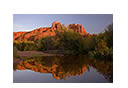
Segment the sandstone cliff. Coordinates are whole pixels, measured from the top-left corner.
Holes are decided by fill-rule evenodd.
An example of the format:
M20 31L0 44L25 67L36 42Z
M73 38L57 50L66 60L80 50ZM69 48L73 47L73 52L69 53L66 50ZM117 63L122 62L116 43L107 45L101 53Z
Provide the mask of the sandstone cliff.
M55 31L60 31L60 27L64 27L61 25L64 25L59 22L55 21L53 22L51 27L44 27L36 29L32 31L26 32L13 32L13 40L24 41L33 41L38 40L43 37L48 36L55 36ZM66 27L70 30L74 30L72 31L80 33L83 37L84 36L88 34L85 29L81 24L70 24Z

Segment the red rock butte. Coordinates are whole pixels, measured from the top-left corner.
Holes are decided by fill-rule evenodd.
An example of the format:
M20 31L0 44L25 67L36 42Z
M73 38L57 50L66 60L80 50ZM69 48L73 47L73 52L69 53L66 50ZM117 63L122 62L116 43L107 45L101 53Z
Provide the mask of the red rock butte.
M61 26L62 28L64 24L59 23L61 22L55 21L53 22L51 27L43 27L36 29L32 31L26 32L13 32L13 40L24 41L33 41L38 40L43 37L48 36L55 36L55 31L59 31ZM81 24L69 24L67 27L68 30L73 30L74 32L78 32L79 33L83 36L87 35L88 34L85 29Z

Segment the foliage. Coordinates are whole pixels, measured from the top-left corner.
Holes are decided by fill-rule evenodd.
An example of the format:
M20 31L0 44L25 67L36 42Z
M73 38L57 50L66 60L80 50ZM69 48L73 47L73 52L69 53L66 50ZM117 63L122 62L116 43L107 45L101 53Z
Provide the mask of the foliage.
M78 54L83 52L81 51L83 51L85 47L84 48L85 42L85 40L79 33L75 32L71 32L67 31L69 32L64 32L60 35L59 40L60 44L59 45L61 48L61 50L68 50L73 54Z
M17 56L17 58L20 58L20 56Z
M15 45L17 49L21 51L26 51L37 50L37 44L32 41L14 41L13 43L14 47Z
M13 47L13 56L16 57L17 55L17 49L14 45Z
M46 36L46 37L41 38L41 40L39 40L38 45L38 50L42 51L45 50L51 50L55 49L56 45L55 39L54 38L50 36Z
M107 27L108 28L104 30L106 31L95 36L95 40L96 46L95 44L95 49L91 51L89 51L89 55L91 56L100 57L107 57L112 58L113 54L113 24L111 24Z

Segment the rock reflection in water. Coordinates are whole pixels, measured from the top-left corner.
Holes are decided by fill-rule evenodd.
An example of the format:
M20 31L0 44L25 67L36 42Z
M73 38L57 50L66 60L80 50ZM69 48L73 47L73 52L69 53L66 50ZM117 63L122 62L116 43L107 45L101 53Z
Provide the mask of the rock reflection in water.
M51 73L53 75L54 79L64 79L68 78L72 76L77 76L81 75L85 72L90 70L90 67L93 67L94 68L107 79L110 81L108 82L113 82L113 68L112 61L108 61L99 59L93 59L95 58L90 59L86 56L62 56L58 57L56 56L52 57L48 56L50 57L38 57L28 58L22 61L17 62L19 63L14 63L14 70L32 70L36 72L45 73Z

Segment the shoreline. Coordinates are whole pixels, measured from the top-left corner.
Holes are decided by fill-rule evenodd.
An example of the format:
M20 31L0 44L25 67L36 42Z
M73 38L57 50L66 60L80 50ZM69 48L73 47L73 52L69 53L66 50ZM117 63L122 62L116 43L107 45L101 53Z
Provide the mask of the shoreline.
M48 51L44 52L40 51L19 51L17 52L18 56L20 56L22 58L32 56L64 56L64 54L59 54L55 52Z

